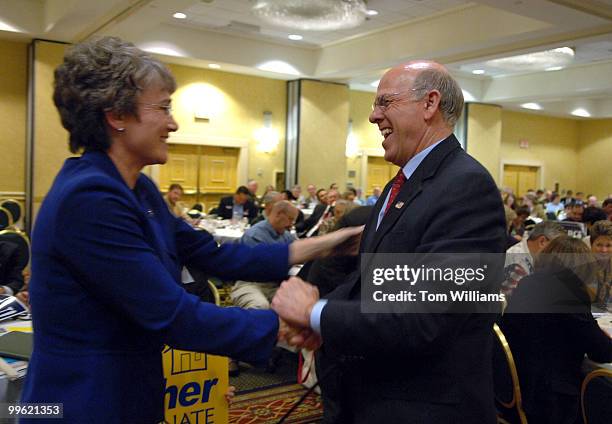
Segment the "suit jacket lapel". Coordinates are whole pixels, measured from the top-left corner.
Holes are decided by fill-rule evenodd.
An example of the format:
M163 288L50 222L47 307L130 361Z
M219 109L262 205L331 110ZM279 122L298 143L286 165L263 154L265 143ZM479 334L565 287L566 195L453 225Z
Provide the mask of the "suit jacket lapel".
M460 146L454 135L451 134L431 151L427 156L420 164L403 186L387 213L382 220L378 229L371 240L371 244L364 246L365 251L370 252L374 252L377 248L384 235L392 228L398 219L405 211L409 209L410 204L422 190L423 182L428 179L433 177L444 159L448 154Z
M371 213L368 221L365 228L362 236L362 240L360 246L360 253L366 252L365 248L370 245L375 235L376 231L376 226L378 219L379 214L383 204L392 185L392 180L388 182L376 203Z

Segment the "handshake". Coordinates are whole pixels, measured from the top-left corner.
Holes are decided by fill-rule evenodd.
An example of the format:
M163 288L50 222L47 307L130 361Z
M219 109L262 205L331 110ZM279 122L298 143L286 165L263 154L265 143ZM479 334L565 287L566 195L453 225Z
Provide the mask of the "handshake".
M283 340L290 345L311 350L315 350L323 343L320 335L310 328L310 317L312 309L315 304L319 299L319 291L316 287L296 277L293 277L283 282L277 291L271 303L271 308L278 314L280 319L278 340Z

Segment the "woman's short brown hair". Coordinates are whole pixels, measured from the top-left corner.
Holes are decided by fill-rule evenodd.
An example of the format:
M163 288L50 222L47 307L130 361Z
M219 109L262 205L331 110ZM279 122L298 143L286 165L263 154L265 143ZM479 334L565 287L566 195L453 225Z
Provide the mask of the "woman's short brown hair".
M137 96L154 81L159 81L171 94L176 88L176 82L168 69L159 61L131 44L116 37L102 37L74 45L65 54L64 61L55 71L53 100L60 114L62 125L70 134L69 148L71 152L98 150L105 151L111 146L105 116L105 112L112 111L119 115L137 116Z

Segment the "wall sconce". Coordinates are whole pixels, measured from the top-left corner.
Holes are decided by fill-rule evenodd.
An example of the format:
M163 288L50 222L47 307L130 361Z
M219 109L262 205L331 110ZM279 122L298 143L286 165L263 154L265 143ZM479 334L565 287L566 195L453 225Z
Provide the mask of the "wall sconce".
M360 156L359 146L357 138L353 132L353 121L349 119L348 126L345 153L346 157L353 159Z
M272 112L267 111L263 113L264 117L264 126L254 131L254 138L257 143L257 150L266 153L270 153L275 152L277 148L279 143L279 137L278 133L272 126Z

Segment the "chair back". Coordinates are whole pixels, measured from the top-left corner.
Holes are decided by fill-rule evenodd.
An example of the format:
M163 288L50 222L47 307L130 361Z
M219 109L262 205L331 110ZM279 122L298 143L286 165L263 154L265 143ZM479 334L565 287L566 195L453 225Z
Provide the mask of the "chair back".
M612 416L612 370L602 368L590 372L583 381L581 391L581 405L583 421L584 424L609 424Z
M21 204L17 201L13 199L7 199L0 202L0 207L1 207L9 211L12 217L13 226L19 221L22 216L22 209Z
M3 230L13 225L13 223L12 214L6 209L0 206L0 230Z
M29 263L30 259L30 242L26 234L20 231L10 230L2 230L0 233L0 240L12 243L18 246L20 252L19 257L19 261L18 265L23 269L26 268Z
M493 324L497 342L494 347L493 358L493 371L495 395L495 399L503 419L502 421L517 422L523 424L527 423L526 415L523 410L520 387L516 365L509 345L505 336L497 324Z

